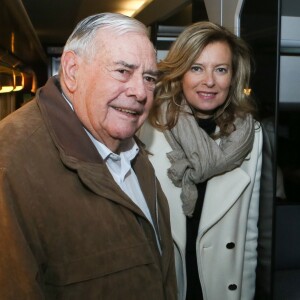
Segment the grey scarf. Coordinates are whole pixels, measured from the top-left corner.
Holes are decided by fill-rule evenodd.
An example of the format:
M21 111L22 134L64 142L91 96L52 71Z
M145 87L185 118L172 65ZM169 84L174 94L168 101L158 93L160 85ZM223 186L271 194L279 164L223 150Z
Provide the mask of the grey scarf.
M229 136L221 138L219 145L200 128L195 119L190 108L187 104L183 104L183 111L179 116L177 124L170 130L165 130L164 134L170 145L173 150L166 154L171 163L171 167L168 170L168 175L176 187L182 187L181 198L185 215L192 216L198 196L196 184L204 181L214 176L231 170L241 165L247 154L251 151L254 139L254 121L251 115L247 115L246 119L237 118L234 123L236 128ZM166 113L167 105L163 105L162 121L166 123Z

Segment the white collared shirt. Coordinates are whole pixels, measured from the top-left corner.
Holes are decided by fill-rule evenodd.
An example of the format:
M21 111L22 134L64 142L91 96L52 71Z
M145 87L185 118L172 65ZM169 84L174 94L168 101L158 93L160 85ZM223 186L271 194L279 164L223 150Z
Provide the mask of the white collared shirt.
M120 187L137 206L141 209L144 214L154 227L152 218L147 204L143 194L140 187L137 177L134 171L131 166L131 161L135 158L139 151L139 149L137 145L133 139L130 141L131 145L128 150L122 151L119 155L113 152L109 149L102 143L97 140L86 130L87 133L97 149L102 158L106 164L115 181Z

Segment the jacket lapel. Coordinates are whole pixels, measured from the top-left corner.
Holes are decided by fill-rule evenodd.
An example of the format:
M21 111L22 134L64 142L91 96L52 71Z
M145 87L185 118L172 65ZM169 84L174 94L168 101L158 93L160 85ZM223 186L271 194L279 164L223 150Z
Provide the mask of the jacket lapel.
M153 174L152 170L148 169L149 166L147 165L142 156L143 155L138 155L134 161L133 160L132 166L136 174L142 191L148 206L153 219L154 221L155 219L155 213L156 207L155 209L156 197L156 191L155 180L154 176L149 175Z
M206 190L205 199L200 222L199 231L200 237L205 232L223 217L226 212L230 209L239 198L242 193L246 188L250 182L250 176L240 168L236 168L236 169L221 175L214 177L208 181Z

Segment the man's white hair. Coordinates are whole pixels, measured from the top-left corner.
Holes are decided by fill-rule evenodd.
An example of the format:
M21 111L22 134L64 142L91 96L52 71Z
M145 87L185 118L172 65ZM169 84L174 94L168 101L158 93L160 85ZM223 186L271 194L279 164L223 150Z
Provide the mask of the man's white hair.
M75 52L76 54L81 55L93 56L93 52L95 51L93 40L95 37L98 30L108 29L112 31L117 34L121 35L130 32L148 35L148 31L145 25L139 21L135 19L121 14L115 13L102 13L93 15L86 18L79 22L71 34L66 43L64 48L64 52L70 50Z

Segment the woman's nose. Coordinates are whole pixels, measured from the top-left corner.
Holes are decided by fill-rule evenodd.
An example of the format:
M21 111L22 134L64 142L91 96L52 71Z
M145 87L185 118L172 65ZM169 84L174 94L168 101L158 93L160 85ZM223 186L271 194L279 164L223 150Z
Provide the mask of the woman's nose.
M211 87L213 87L215 83L214 75L213 72L209 71L207 71L202 75L204 75L203 82L206 86Z

